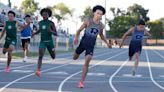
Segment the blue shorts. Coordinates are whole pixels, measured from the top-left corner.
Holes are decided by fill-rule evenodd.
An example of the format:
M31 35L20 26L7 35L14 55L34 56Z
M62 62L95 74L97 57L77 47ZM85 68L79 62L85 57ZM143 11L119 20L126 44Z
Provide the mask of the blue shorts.
M78 47L77 47L75 52L77 52L75 53L80 55L83 51L85 51L85 55L93 55L94 51L94 45L91 46L86 44L86 43L81 41Z
M142 48L142 42L137 43L139 42L135 43L137 42L130 42L129 49L129 57L132 57L137 51L140 55L141 54Z

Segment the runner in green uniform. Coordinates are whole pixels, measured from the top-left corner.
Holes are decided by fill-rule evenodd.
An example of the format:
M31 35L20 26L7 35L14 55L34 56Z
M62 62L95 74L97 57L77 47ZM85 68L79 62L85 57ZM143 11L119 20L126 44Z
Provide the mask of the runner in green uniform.
M39 30L33 34L33 36L39 33L41 33L41 39L39 47L39 53L38 64L38 68L36 72L36 74L39 78L40 76L40 70L42 65L42 61L44 54L44 53L46 49L46 47L49 52L53 60L54 58L55 60L55 49L52 37L52 33L54 36L57 36L56 27L55 29L55 24L47 18L51 17L52 13L53 12L49 9L47 8L43 8L45 9L42 9L40 13L43 18L43 20L39 22Z
M10 72L10 67L9 67L11 62L12 56L12 52L16 45L17 41L17 34L16 36L17 32L17 27L19 26L23 29L27 27L28 25L29 27L29 24L25 25L20 24L19 22L14 20L15 16L15 13L13 11L9 11L8 14L8 18L9 20L5 22L5 24L4 28L0 37L1 40L3 36L6 32L6 34L5 43L3 49L3 54L4 54L8 53L7 64L7 66L5 72Z

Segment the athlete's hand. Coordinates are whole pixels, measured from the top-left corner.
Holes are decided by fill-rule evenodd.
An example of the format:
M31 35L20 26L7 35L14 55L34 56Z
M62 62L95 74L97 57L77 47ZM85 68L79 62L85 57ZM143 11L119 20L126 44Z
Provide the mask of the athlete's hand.
M77 45L78 43L78 38L75 37L74 40L74 44Z
M108 43L108 45L107 43L108 48L112 48L112 45Z
M34 37L35 33L33 31L32 34L32 39Z
M122 48L123 46L122 42L121 44L120 42L119 48Z

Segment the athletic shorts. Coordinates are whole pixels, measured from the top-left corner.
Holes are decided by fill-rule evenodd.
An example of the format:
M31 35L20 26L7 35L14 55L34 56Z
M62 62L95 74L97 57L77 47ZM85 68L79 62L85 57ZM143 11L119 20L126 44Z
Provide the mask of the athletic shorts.
M46 49L46 47L49 52L49 53L53 53L51 52L55 50L55 49L53 41L49 41L45 42L41 41L39 47L39 49Z
M137 51L140 55L141 54L142 48L142 43L141 42L139 43L131 42L129 46L129 57L132 57Z
M30 38L26 39L21 39L22 43L22 47L24 48L25 47L25 43L30 43Z
M17 41L15 40L6 40L4 46L3 47L5 48L9 48L10 45L16 46Z
M80 55L83 51L85 51L85 55L93 55L94 51L94 46L89 46L85 43L83 43L81 42L78 47L77 47L75 52L77 52L75 53Z

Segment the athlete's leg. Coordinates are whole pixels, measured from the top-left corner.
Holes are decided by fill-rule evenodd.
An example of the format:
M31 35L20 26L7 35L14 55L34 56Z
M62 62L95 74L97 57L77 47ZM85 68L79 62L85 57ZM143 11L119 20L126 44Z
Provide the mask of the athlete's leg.
M85 55L85 63L83 67L82 77L80 81L78 86L79 88L83 88L84 87L84 83L83 83L85 79L88 72L89 64L92 58L94 47L92 48L87 47Z
M5 42L3 48L3 49L2 53L5 54L8 52L8 47L9 49L10 42L6 41Z
M6 49L8 48L3 48L3 49L2 53L5 54L6 54L8 50Z
M27 61L28 51L29 53L29 47L30 39L22 39L22 45L24 52L24 61L23 59L24 62Z
M85 79L88 72L88 70L89 64L92 58L92 55L89 55L89 54L85 56L85 63L83 67L82 77L78 85L79 88L83 88L84 87L84 83L83 83Z
M8 53L7 62L6 72L10 72L10 65L12 58L12 52L14 48L14 45L11 44L8 49Z
M73 60L77 60L82 52L84 51L84 49L81 43L76 49L73 55Z
M53 41L49 43L48 42L47 48L52 59L55 59L56 55L55 47L54 46Z
M45 51L46 47L45 49L45 45L44 42L40 42L39 51L38 63L38 67L36 73L37 76L40 77L40 70L42 65L42 61Z
M88 70L89 64L92 58L92 55L89 55L89 54L85 56L85 65L84 63L83 69L81 81L84 81L88 72Z
M38 68L40 71L42 64L42 60L45 52L45 48L40 48L39 51L38 64Z
M11 44L8 49L8 56L7 63L7 67L9 67L11 62L12 56L12 51L14 50L14 46Z
M78 59L80 55L75 52L74 52L73 56L73 60L77 60Z

